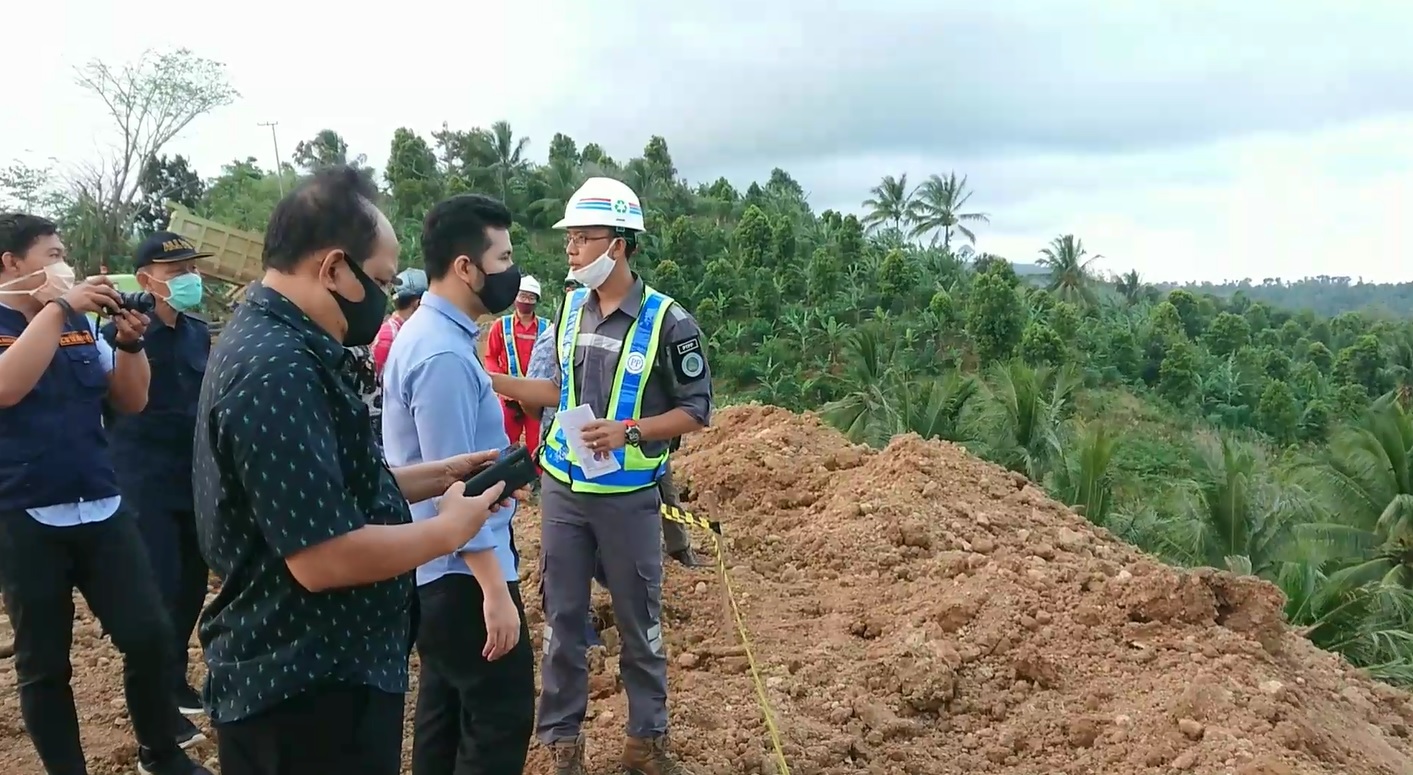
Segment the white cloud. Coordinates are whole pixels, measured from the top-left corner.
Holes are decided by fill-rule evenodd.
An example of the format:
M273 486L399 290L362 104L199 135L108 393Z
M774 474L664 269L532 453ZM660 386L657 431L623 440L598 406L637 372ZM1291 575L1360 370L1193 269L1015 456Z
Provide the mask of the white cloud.
M84 159L110 134L99 107L73 84L73 68L94 57L120 63L147 48L184 45L226 64L243 100L199 121L172 146L209 176L233 158L273 156L265 120L277 120L282 155L322 128L333 128L380 166L395 128L466 128L508 118L541 157L554 131L601 144L620 159L640 149L651 134L664 134L689 179L764 179L773 165L787 169L811 192L815 206L854 209L883 174L957 171L970 177L975 206L994 217L980 232L980 248L1027 261L1054 235L1073 231L1115 272L1135 268L1151 279L1340 275L1399 280L1410 252L1407 218L1413 169L1413 80L1383 78L1413 64L1407 47L1386 45L1403 12L1379 3L1282 2L1283 15L1224 4L1222 14L1143 11L1100 3L1088 15L1023 0L995 0L996 7L894 0L877 12L840 0L843 16L791 22L788 8L732 1L710 13L627 2L494 4L405 0L391 8L349 6L345 16L308 0L249 0L236 7L161 0L115 5L88 0L53 0L9 10L11 27L57 34L12 36L6 53L12 113L0 127L0 157Z

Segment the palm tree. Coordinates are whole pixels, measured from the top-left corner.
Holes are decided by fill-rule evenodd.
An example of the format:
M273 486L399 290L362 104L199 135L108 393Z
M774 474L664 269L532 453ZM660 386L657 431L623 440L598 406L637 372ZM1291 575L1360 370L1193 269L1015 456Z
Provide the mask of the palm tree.
M1070 506L1094 524L1102 526L1106 524L1113 506L1113 480L1112 459L1120 438L1103 423L1094 422L1081 425L1075 429L1061 447L1059 457L1046 482L1046 489L1062 502Z
M1192 480L1180 484L1177 494L1181 511L1189 518L1174 525L1174 542L1186 549L1187 564L1224 568L1236 573L1271 575L1281 562L1306 560L1298 550L1297 528L1313 519L1311 504L1302 488L1281 479L1268 463L1259 445L1238 441L1226 434L1199 437L1191 451Z
M566 205L583 180L584 175L578 166L563 160L557 160L540 168L538 172L543 184L543 197L529 204L525 211L531 223L542 226L549 226L563 214Z
M508 121L501 120L494 123L487 134L494 156L491 166L499 186L502 201L508 200L509 192L509 184L512 178L526 169L529 163L524 154L530 142L528 137L515 138L513 131Z
M899 399L899 431L913 432L925 439L937 438L959 443L968 439L969 434L962 421L963 412L979 391L981 385L974 377L953 371L944 376L932 378L901 392Z
M1041 253L1041 257L1037 263L1050 269L1051 273L1048 289L1062 299L1074 302L1094 303L1095 299L1090 283L1088 268L1101 255L1094 255L1086 258L1087 252L1081 240L1069 233L1055 238Z
M964 223L989 223L989 214L977 212L962 212L972 194L966 190L967 180L965 176L958 178L954 171L944 178L934 174L917 189L906 217L913 225L911 236L917 237L933 231L941 232L943 248L950 250L950 242L954 231L962 235L970 243L975 244L975 235Z
M1294 526L1304 561L1285 563L1270 574L1288 597L1287 616L1316 646L1339 653L1381 679L1404 684L1413 683L1413 420L1400 405L1394 392L1377 399L1359 420L1334 433L1328 460L1303 468L1304 480L1329 519Z
M913 205L916 189L909 190L907 186L907 174L903 173L897 179L890 175L884 177L878 186L873 187L869 192L873 195L862 203L869 211L861 222L871 230L884 223L889 223L895 231L901 231L903 221L909 218L909 214Z
M1061 425L1076 391L1082 386L1081 376L1073 364L1066 364L1058 369L1047 366L1033 368L1018 359L992 365L987 374L987 399L983 404L979 424L989 447L986 457L1027 476L1034 482L1042 482L1061 451Z
M1374 402L1360 421L1338 432L1331 443L1331 458L1325 468L1316 470L1316 481L1337 524L1325 531L1325 538L1333 542L1339 559L1347 561L1350 565L1332 575L1331 582L1338 578L1346 588L1372 583L1390 584L1413 590L1413 419L1402 407L1393 391Z
M854 330L846 346L844 375L836 379L843 397L822 407L821 416L841 431L853 442L882 446L894 435L898 426L896 378L890 380L889 371L895 374L900 370L894 357L896 348L889 337L876 325L867 325Z
M1115 288L1129 306L1136 305L1142 298L1143 284L1137 271L1131 270L1117 279L1115 283Z

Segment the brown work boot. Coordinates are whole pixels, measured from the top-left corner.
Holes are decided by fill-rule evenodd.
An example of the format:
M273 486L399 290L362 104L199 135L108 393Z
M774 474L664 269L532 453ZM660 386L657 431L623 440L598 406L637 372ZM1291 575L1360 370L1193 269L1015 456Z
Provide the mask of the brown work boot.
M668 751L668 738L666 734L653 738L636 738L631 736L625 737L625 744L621 762L626 775L692 775L691 771L678 762Z
M551 743L549 747L552 753L555 768L554 775L588 775L584 762L584 746L582 736L574 738L558 740Z

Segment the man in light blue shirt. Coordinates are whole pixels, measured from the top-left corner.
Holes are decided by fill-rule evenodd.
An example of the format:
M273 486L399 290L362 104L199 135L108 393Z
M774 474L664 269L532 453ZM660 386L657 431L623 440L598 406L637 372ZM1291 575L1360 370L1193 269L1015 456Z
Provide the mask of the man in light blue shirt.
M421 668L415 714L412 762L414 775L450 775L465 772L522 772L533 727L535 697L533 656L519 588L518 563L511 535L514 505L494 512L480 532L458 552L432 561L418 568L417 579L421 619L417 644ZM479 358L477 317L502 311L512 305L519 288L519 270L513 263L509 234L511 215L501 202L478 195L458 195L439 204L427 214L421 241L429 285L418 310L403 324L390 349L384 369L382 429L386 462L394 468L508 445L500 401ZM413 520L428 519L436 514L435 499L411 504Z

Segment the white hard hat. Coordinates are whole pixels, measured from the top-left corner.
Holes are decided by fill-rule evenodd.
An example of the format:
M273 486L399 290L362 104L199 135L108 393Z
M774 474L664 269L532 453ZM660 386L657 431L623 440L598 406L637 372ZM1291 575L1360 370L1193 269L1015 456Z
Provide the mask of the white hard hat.
M644 231L643 213L637 196L627 185L615 179L604 177L594 177L588 179L572 196L566 205L564 217L552 226L556 229L595 226L601 226Z
M541 287L538 281L533 276L524 276L521 280L519 287L519 292L528 292L533 294L538 298L541 294Z

